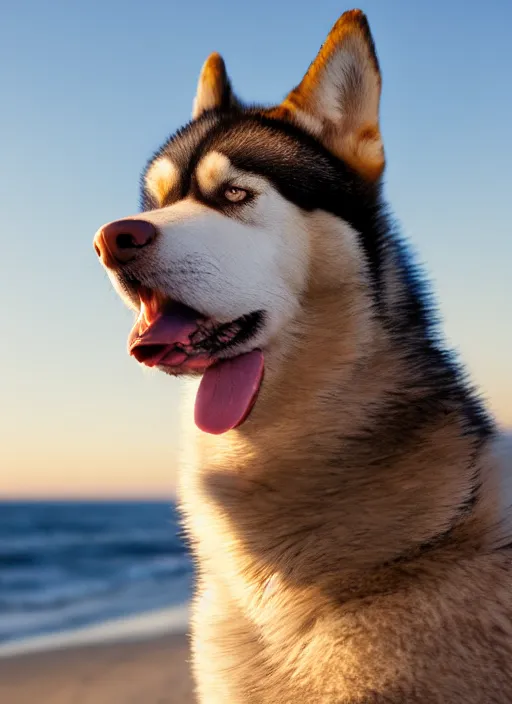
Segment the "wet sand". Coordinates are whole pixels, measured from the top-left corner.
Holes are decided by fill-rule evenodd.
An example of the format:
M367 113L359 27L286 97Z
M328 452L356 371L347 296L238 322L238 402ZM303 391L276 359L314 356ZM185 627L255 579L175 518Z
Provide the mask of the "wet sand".
M94 704L192 704L194 700L189 663L189 648L186 636L172 634L137 642L101 644L84 646L0 658L0 703L5 704Z

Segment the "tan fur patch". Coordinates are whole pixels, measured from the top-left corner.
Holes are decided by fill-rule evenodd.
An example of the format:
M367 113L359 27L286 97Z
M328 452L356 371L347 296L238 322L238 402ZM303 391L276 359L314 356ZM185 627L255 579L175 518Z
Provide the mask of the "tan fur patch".
M205 155L199 163L196 169L196 176L198 184L202 192L206 195L214 193L219 186L228 181L233 172L232 166L230 160L224 155L219 152L213 151Z
M168 194L179 184L179 172L176 166L166 157L161 157L152 164L146 175L145 180L146 187L149 192L155 199L159 205L163 204Z

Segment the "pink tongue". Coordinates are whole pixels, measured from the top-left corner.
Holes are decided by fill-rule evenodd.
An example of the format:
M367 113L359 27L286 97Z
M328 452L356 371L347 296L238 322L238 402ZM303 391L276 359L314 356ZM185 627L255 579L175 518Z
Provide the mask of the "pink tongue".
M176 349L176 344L189 345L190 337L198 328L198 315L193 311L183 306L176 306L172 314L160 313L148 324L141 316L134 326L128 339L128 352L140 362L150 366L154 366L162 363L173 364L178 364L186 357Z
M261 350L255 350L230 359L220 361L207 368L204 373L197 394L195 405L195 421L197 426L205 432L212 434L221 434L240 425L248 416L255 402L263 376L264 366L264 358Z
M197 426L206 433L221 434L240 425L248 416L254 404L263 377L264 365L263 353L258 349L230 359L218 361L205 369L198 391L195 404L195 421ZM192 334L198 329L198 314L184 306L175 306L171 312L160 313L148 323L142 315L131 331L128 342L129 353L141 363L151 367L158 365L177 366L185 364L194 369L194 360L188 360L186 355L179 350L179 345L188 345ZM198 360L199 366L203 369L207 359Z

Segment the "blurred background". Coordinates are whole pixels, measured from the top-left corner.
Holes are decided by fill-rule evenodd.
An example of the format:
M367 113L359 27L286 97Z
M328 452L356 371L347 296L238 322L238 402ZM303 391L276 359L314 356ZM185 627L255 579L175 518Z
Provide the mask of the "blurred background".
M0 200L2 207L0 274L2 340L0 344L0 646L21 639L186 604L190 593L192 568L180 535L175 505L176 450L179 440L179 381L143 372L126 354L126 339L133 319L111 287L92 249L92 236L101 223L138 211L138 177L146 161L168 135L189 119L199 69L210 51L222 52L238 95L247 101L277 102L298 82L336 19L348 6L329 0L308 3L262 0L254 3L93 0L82 2L21 0L3 5L0 26ZM489 0L486 6L467 0L366 0L362 6L369 18L383 71L382 127L387 155L386 193L403 230L431 278L448 340L460 353L504 431L512 428L512 239L510 230L512 67L511 1Z

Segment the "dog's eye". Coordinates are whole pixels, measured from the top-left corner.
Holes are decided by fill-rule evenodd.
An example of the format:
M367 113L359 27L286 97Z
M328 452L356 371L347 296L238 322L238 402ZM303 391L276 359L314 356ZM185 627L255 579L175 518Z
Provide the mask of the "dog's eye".
M243 202L241 201L245 200L248 194L246 190L235 186L229 186L224 192L224 197L231 202L236 203Z

